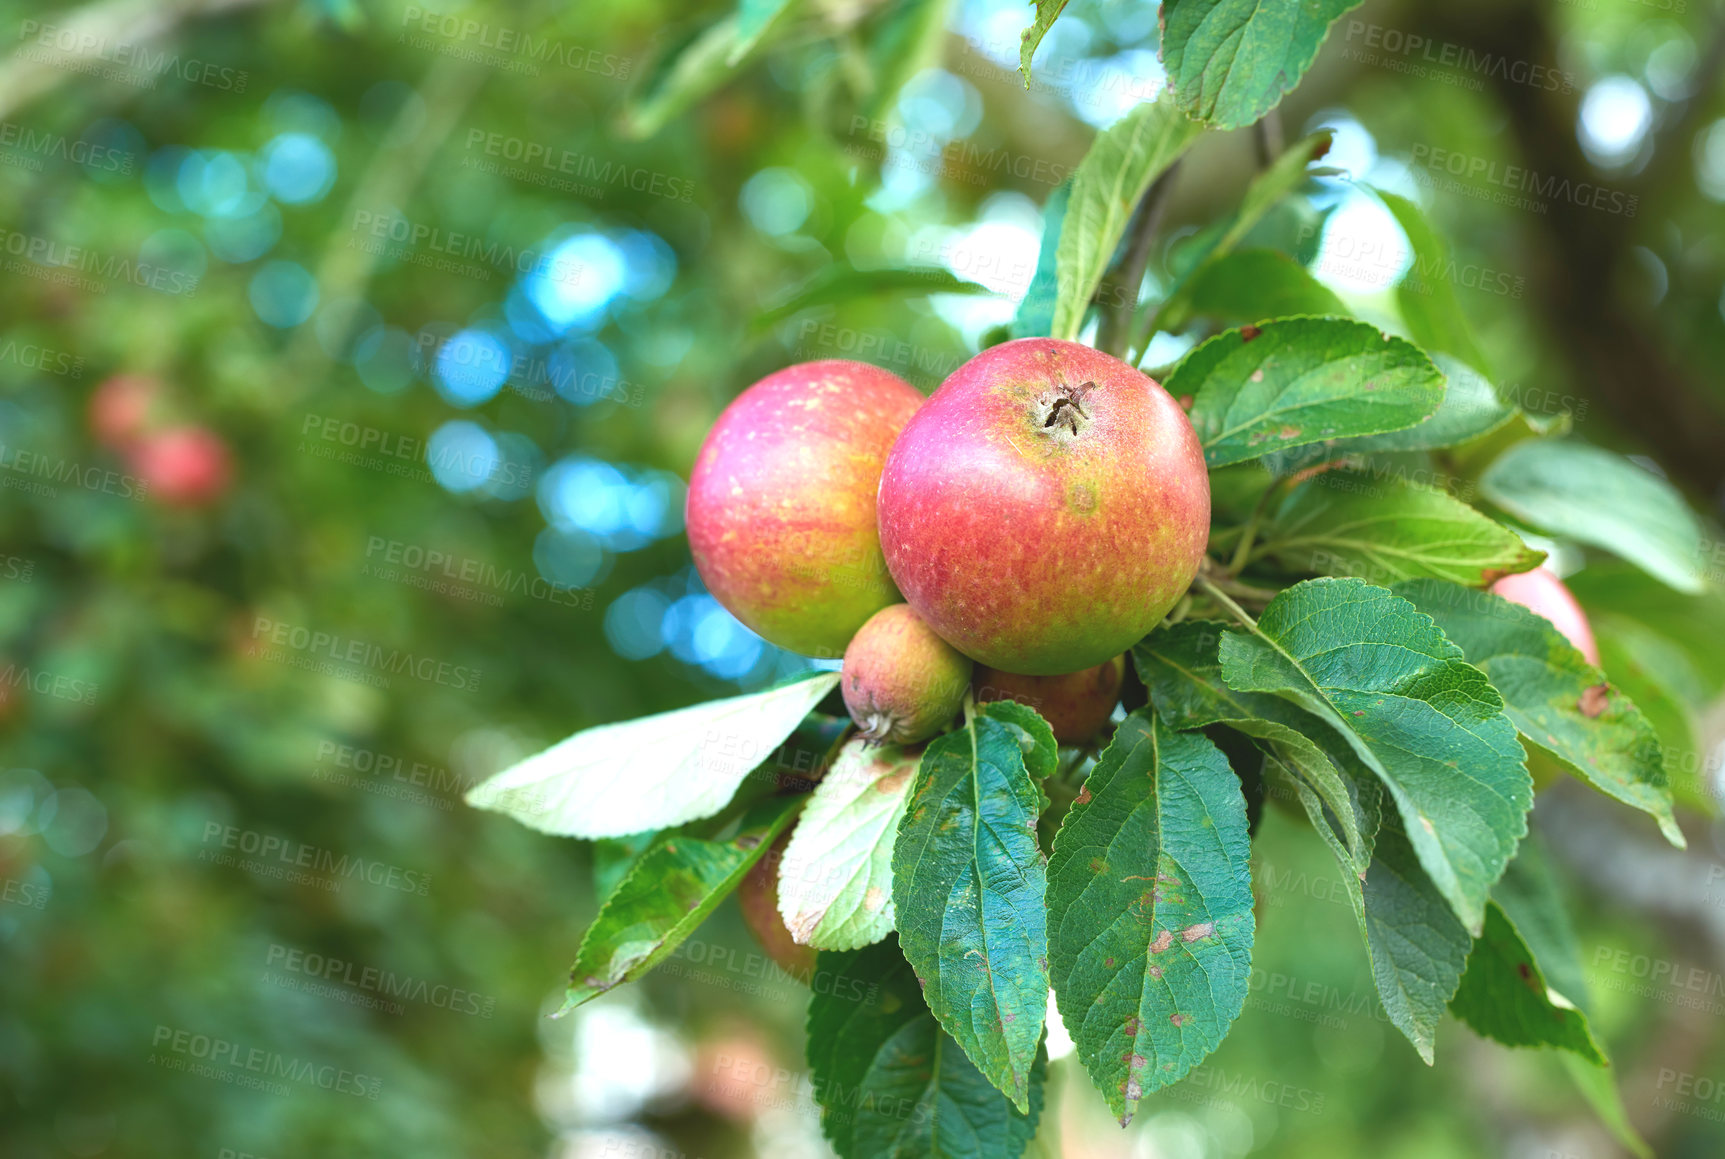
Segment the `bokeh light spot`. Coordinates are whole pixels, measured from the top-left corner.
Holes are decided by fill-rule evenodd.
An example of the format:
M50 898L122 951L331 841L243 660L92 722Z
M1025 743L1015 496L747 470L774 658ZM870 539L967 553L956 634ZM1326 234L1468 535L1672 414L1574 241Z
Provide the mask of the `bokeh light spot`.
M434 477L446 490L457 493L471 492L483 486L491 476L501 458L494 436L472 421L454 420L445 423L433 433L427 443L427 460Z
M464 408L476 406L494 397L509 375L512 357L509 347L502 339L486 330L471 328L457 333L439 348L434 361L432 380L439 393L453 405Z
M334 182L336 174L335 159L328 146L316 137L306 133L287 133L274 138L262 151L264 181L273 197L285 203L297 205L317 202L325 196Z
M272 261L260 268L250 282L249 293L251 304L261 320L272 326L285 329L298 326L311 316L318 302L319 292L316 280L302 265L288 261Z
M763 169L751 176L742 188L739 199L741 208L752 224L763 233L776 237L792 233L804 224L813 209L813 194L806 181L794 171L777 167Z

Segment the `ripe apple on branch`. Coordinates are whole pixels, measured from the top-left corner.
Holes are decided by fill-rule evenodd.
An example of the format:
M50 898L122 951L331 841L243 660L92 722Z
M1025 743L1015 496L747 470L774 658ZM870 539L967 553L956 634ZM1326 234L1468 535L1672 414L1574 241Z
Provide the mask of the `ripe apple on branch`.
M760 379L719 414L694 463L685 516L695 568L715 600L764 640L815 662L779 686L581 732L502 771L467 797L545 832L591 839L632 837L639 850L580 942L564 1010L640 977L673 952L732 891L771 959L810 978L809 1055L826 1133L842 1156L1023 1152L1041 1115L1050 995L1088 1074L1121 1123L1216 1050L1247 1004L1257 926L1251 849L1269 793L1334 857L1385 1017L1428 1064L1446 1011L1506 1047L1554 1047L1605 1067L1578 995L1557 989L1564 949L1540 937L1564 922L1529 819L1538 775L1569 775L1649 818L1673 845L1684 845L1658 734L1601 666L1585 614L1523 532L1614 550L1678 590L1693 590L1698 529L1679 496L1617 455L1576 441L1498 396L1452 302L1401 301L1405 337L1363 320L1289 255L1233 249L1329 148L1325 133L1265 154L1230 223L1141 311L1150 235L1181 156L1208 127L1237 128L1264 119L1293 78L1272 69L1262 87L1143 102L1098 136L1082 165L1045 207L1043 255L1015 319L927 397L885 369L854 361L799 362ZM920 1101L968 1090L957 1116L914 1126L856 1104L856 1091L909 1085ZM785 787L771 755L795 735L822 737L818 779ZM1436 244L1417 204L1376 191L1417 249ZM822 979L867 978L893 1007L861 1012ZM1161 332L1195 341L1157 380L1140 369ZM1601 534L1599 520L1657 523L1665 538ZM1178 48L1193 30L1170 16L1163 46ZM808 304L831 302L830 278Z

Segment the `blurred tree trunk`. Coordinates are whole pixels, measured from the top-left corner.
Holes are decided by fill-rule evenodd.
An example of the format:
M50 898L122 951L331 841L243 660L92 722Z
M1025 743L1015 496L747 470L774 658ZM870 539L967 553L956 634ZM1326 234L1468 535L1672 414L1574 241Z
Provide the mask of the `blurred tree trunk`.
M1512 82L1504 70L1493 70L1492 84L1526 166L1547 179L1618 186L1640 198L1635 214L1612 214L1559 197L1550 199L1548 212L1530 215L1535 226L1527 233L1536 259L1527 274L1537 315L1576 380L1632 438L1644 444L1677 483L1703 496L1716 509L1725 502L1725 408L1661 334L1646 305L1629 300L1626 289L1633 284L1633 251L1646 221L1658 219L1658 206L1686 162L1696 117L1713 93L1725 47L1716 30L1699 66L1688 107L1677 107L1655 139L1653 160L1637 175L1602 179L1581 150L1576 131L1582 90L1565 93ZM1544 6L1473 3L1410 6L1406 14L1421 33L1508 60L1557 65L1558 43Z

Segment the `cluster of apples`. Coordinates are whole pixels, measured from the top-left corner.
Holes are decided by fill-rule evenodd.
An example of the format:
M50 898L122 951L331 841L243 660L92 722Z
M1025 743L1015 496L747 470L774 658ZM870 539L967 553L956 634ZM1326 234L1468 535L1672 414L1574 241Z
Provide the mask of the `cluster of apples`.
M192 507L207 505L220 497L232 479L232 462L228 447L218 434L199 424L170 422L165 415L173 409L160 380L146 375L122 374L106 379L91 396L88 415L91 430L98 442L124 456L151 499L171 506Z
M977 700L1012 699L1037 707L1065 743L1086 740L1106 724L1118 700L1126 651L1156 625L1189 588L1203 558L1209 533L1210 491L1201 445L1182 408L1158 383L1126 363L1082 344L1036 337L996 345L960 366L929 399L887 370L860 362L828 360L791 365L750 386L720 415L697 457L688 494L687 525L695 563L712 596L770 643L817 658L843 657L841 691L860 732L870 740L912 745L948 727L972 689Z

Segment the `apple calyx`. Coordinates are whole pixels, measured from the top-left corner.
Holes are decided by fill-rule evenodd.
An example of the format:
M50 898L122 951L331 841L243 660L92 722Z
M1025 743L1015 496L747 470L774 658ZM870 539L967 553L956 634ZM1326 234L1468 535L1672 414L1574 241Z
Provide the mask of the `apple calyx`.
M1037 428L1045 433L1058 435L1064 430L1076 438L1092 419L1084 405L1084 398L1099 385L1093 381L1086 381L1075 386L1063 382L1037 400L1035 414Z

